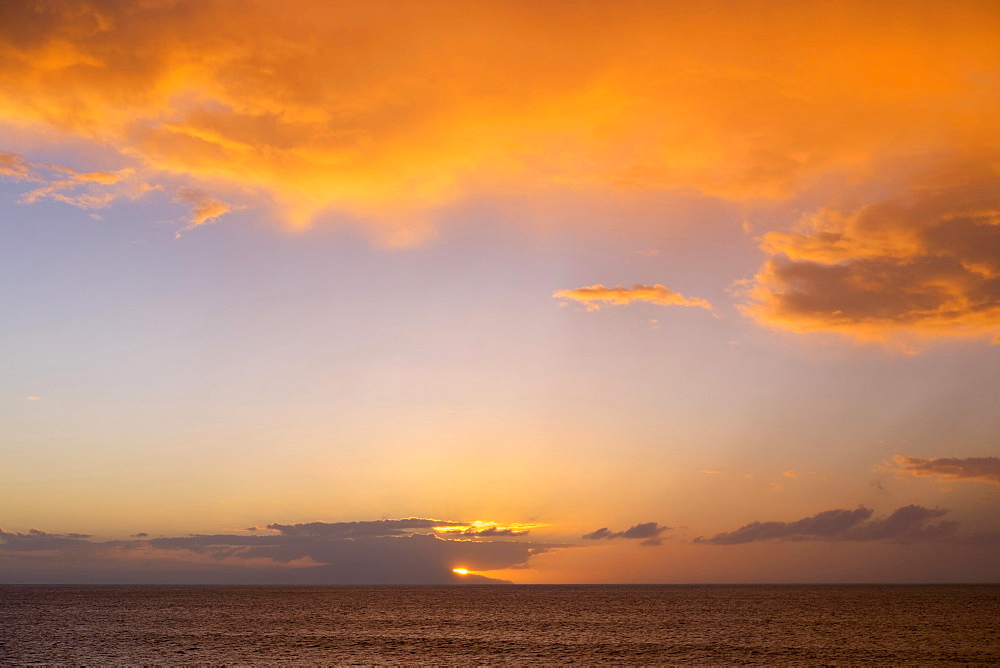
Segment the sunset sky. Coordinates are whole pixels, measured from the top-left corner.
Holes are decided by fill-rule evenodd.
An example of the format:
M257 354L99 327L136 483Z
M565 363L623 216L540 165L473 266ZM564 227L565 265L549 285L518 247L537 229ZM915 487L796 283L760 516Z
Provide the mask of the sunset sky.
M1000 581L1000 2L526 2L158 0L0 2L0 582L484 582L933 582Z

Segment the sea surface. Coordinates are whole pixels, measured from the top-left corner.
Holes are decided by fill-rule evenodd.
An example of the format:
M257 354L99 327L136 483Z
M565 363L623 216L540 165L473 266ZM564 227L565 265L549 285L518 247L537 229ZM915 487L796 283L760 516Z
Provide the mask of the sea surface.
M329 665L374 664L475 665L642 664L871 665L1000 664L1000 586L532 586L486 585L422 587L0 586L0 665Z

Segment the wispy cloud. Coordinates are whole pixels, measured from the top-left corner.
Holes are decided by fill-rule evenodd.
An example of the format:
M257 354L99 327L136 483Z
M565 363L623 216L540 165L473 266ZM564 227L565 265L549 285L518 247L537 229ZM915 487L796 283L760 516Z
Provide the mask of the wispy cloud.
M659 284L651 285L637 284L627 288L622 286L606 287L601 283L581 288L555 291L552 296L556 298L576 301L586 305L587 310L595 311L607 305L624 305L635 302L645 302L663 306L693 306L712 310L712 305L706 300L698 298L688 298Z
M947 457L943 458L922 459L900 455L895 455L892 459L896 466L894 470L916 476L931 476L938 477L944 480L966 480L990 483L1000 485L1000 458L994 457L952 458Z
M542 523L514 523L502 524L495 522L477 521L470 524L462 524L440 525L433 527L434 531L443 535L458 534L466 536L489 537L512 536L523 536L529 534L532 529L548 526Z
M927 524L930 520L948 513L943 509L932 509L916 505L910 505L898 509L886 518L870 519L874 513L871 509L860 507L854 510L831 510L791 522L770 521L762 522L753 522L733 531L719 533L709 538L697 537L694 543L728 545L763 541L802 540L827 540L860 541L890 540L906 542L951 538L955 535L959 523L952 521L941 521L935 524Z
M90 209L103 208L118 199L137 199L160 187L147 184L138 179L135 170L129 167L116 170L84 172L68 166L30 162L21 154L5 152L0 154L0 175L17 180L43 184L21 195L19 201L23 204L32 204L44 199L59 201L79 208Z
M648 522L635 525L624 531L611 531L607 526L582 536L583 539L590 540L634 539L642 541L640 545L649 546L657 546L662 544L662 534L671 529L667 526L661 526L654 522Z
M18 180L33 181L40 180L35 172L32 165L20 154L8 152L0 152L0 175L11 177Z
M176 193L176 199L192 204L192 212L191 217L187 225L176 233L175 237L179 238L184 232L213 221L217 218L238 208L231 204L217 199L202 190L190 188L181 188Z
M30 162L20 153L0 153L0 175L20 181L43 184L22 194L19 199L20 204L30 205L45 199L57 201L80 208L92 210L104 208L119 200L137 200L155 191L165 190L163 185L152 185L139 176L134 168L128 167L116 170L85 172L66 166ZM243 208L221 200L200 189L182 187L174 190L173 199L191 206L191 213L187 223L175 236L180 237L183 232L208 223L227 213ZM91 213L92 219L101 220L99 215Z

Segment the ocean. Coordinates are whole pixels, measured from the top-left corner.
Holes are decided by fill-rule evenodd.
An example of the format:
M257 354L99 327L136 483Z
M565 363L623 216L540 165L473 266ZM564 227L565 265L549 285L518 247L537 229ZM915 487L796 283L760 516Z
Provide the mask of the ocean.
M1000 585L853 586L541 586L485 585L481 586L289 587L229 586L0 586L0 665L340 665L363 664L484 665L625 664L640 665L871 665L1000 664Z

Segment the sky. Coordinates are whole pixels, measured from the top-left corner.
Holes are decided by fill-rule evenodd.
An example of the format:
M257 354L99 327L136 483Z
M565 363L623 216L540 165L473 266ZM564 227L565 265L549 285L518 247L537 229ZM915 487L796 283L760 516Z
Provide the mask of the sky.
M0 536L1 583L269 583L314 584L477 583L1000 582L1000 13L996 2L490 2L53 0L0 3Z

